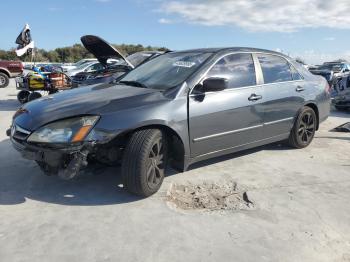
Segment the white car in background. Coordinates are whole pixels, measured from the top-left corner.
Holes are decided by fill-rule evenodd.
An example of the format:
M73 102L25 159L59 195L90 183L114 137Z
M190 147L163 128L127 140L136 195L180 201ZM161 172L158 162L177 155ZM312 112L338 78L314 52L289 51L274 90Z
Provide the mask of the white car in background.
M96 62L97 60L96 58L93 58L89 59L82 59L75 63L68 65L70 64L62 65L61 67L63 72L67 72L67 71L75 69L85 64L93 62Z
M77 67L73 69L69 70L66 71L66 74L71 77L72 77L79 73L84 72L91 73L104 69L104 65L99 62L98 62L96 58L96 61L88 62L84 63ZM110 59L106 62L110 65L112 65L119 62L121 60L115 59Z

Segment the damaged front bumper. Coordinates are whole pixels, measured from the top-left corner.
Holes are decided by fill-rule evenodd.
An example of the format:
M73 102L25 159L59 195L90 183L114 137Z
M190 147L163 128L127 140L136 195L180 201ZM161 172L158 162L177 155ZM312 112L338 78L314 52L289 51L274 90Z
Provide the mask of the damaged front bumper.
M94 142L85 142L78 145L65 145L64 147L61 145L33 145L15 138L11 133L11 129L6 132L10 137L14 148L21 154L23 158L36 161L45 174L50 175L57 175L64 179L70 179L76 176L82 167L85 167L87 164L87 157L89 153L93 151L94 147Z

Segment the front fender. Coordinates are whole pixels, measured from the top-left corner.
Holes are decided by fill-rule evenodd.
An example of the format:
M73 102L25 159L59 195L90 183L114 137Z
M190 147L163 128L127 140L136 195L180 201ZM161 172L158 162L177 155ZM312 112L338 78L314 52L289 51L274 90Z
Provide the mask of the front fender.
M173 100L169 100L160 104L143 107L139 107L103 114L94 129L99 130L103 130L115 136L127 132L140 128L150 126L164 126L171 129L179 136L182 141L184 146L185 156L190 155L188 128L187 109L187 97L182 97Z

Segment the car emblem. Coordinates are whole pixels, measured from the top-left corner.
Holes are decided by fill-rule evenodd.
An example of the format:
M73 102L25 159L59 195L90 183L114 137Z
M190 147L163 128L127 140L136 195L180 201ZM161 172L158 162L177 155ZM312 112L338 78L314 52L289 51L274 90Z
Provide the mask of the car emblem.
M12 138L15 134L16 130L16 126L14 124L11 128L11 136Z

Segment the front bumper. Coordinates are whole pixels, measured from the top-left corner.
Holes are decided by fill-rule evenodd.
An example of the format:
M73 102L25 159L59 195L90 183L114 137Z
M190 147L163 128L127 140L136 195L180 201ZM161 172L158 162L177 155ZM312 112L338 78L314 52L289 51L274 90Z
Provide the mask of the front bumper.
M31 145L25 142L21 143L20 143L11 137L11 141L14 148L25 158L29 160L33 160L41 162L45 162L52 165L56 165L59 161L64 155L68 155L76 153L82 150L84 146L82 145L72 147L64 148L45 148L41 146L39 146Z
M16 72L10 73L10 78L13 78L18 77L23 75L23 71L19 71L21 72Z
M34 145L28 143L24 141L18 141L13 137L11 135L11 130L7 130L6 134L7 133L10 137L13 147L21 154L23 158L36 161L44 172L48 175L57 175L64 179L70 179L76 176L81 168L87 165L87 157L89 153L93 150L93 143L85 143L78 145L68 145L65 147L52 145L48 146L44 146Z

